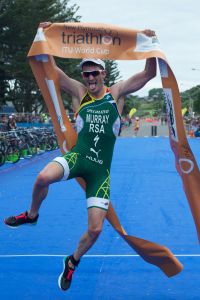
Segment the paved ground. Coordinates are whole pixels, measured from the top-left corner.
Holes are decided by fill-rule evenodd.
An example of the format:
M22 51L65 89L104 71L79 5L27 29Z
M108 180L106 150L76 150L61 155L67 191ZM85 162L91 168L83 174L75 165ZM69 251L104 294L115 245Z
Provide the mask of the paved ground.
M58 288L57 281L59 275L62 271L62 260L64 255L73 253L82 232L87 229L87 213L84 193L74 180L56 183L50 187L48 196L41 207L39 220L37 226L23 226L14 230L5 226L3 220L5 216L22 212L29 207L33 183L39 171L50 161L59 154L59 150L49 152L21 161L14 165L0 167L0 197L1 201L0 218L0 300L104 300L200 300L199 276L200 272L200 258L199 245L193 220L182 186L181 180L176 170L174 162L174 156L170 148L169 139L164 137L156 138L130 138L117 138L111 171L111 196L112 202L121 222L128 234L144 238L166 246L174 253L184 266L184 270L176 276L168 278L156 267L144 261L122 240L118 234L106 220L104 229L100 237L81 262L75 273L71 288L65 293ZM189 139L194 154L199 163L200 144L198 139Z
M140 126L140 128L137 136L139 137L152 136L152 123L147 122L143 121L141 121ZM157 136L169 136L168 127L167 125L162 125L158 124L160 125L156 126L157 130ZM134 136L134 128L132 124L130 127L125 127L122 131L121 136L124 137L129 137Z

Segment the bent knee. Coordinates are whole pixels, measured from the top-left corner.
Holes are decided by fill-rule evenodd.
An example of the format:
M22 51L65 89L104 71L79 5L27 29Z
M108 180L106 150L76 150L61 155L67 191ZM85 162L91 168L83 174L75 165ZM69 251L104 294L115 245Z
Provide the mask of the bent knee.
M50 183L48 176L43 172L41 172L41 174L40 172L38 176L37 176L35 184L41 186L48 186Z
M98 226L100 227L89 227L88 230L88 234L91 236L89 237L96 238L101 234L102 230L102 226Z

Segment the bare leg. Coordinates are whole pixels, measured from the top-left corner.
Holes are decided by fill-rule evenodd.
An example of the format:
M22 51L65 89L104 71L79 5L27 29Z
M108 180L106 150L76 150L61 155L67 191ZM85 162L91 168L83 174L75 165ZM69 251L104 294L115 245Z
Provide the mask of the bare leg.
M32 194L32 200L31 207L28 213L29 217L33 218L37 215L42 202L46 197L47 196L49 184L56 182L62 179L63 175L63 170L62 166L55 162L51 162L42 170L38 176L34 185L33 191Z
M73 255L76 261L78 261L92 246L96 241L100 234L102 230L102 226L107 213L108 212L99 208L91 208L89 209L88 210L88 230L81 238L79 242L79 244L76 250Z

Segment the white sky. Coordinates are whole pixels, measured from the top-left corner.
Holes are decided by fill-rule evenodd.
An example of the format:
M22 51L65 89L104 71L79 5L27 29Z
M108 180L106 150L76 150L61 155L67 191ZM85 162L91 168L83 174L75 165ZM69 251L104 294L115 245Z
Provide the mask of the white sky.
M155 30L161 45L162 50L165 54L177 80L181 92L199 84L200 84L200 0L111 0L71 0L70 4L76 4L80 7L78 13L82 17L81 21L86 22L103 23L136 29L145 29L147 28ZM118 61L119 69L123 79L126 79L144 68L144 61ZM148 94L148 90L152 88L161 88L159 70L157 77L150 82L140 91L135 94L143 96Z

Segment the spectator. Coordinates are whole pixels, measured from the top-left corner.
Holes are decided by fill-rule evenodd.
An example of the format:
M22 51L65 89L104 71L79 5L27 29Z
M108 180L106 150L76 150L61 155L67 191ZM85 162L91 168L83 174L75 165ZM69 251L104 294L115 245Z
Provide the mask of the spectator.
M4 114L1 116L0 131L6 132L4 131L8 131L8 121L7 116L8 115Z
M138 132L140 128L140 122L139 117L137 117L135 118L134 127L134 133L136 137L138 134Z
M9 132L11 130L15 130L17 128L16 119L15 121L15 116L13 113L10 117L9 115L8 123L7 124Z

